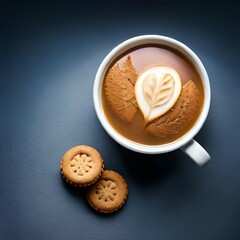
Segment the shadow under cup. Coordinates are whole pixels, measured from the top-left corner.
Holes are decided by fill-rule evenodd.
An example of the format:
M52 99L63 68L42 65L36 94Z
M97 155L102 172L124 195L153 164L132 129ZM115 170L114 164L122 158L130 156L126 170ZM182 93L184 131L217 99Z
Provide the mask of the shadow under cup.
M199 131L203 125L207 117L209 111L210 105L211 93L209 79L205 68L200 60L192 50L182 43L174 39L168 37L157 35L142 35L144 36L139 36L126 40L114 48L103 60L98 69L95 79L93 90L93 97L95 110L99 120L106 132L117 142L123 146L133 151L146 154L157 154L166 153L180 148L190 156L200 167L210 160L210 156L208 154L197 142L193 140L194 137ZM159 44L174 49L182 54L191 62L198 72L202 81L203 86L204 98L202 110L198 118L192 128L188 132L178 139L170 143L158 145L145 145L129 140L117 132L108 121L104 113L102 105L102 87L105 75L108 69L115 60L121 55L131 49L145 44Z

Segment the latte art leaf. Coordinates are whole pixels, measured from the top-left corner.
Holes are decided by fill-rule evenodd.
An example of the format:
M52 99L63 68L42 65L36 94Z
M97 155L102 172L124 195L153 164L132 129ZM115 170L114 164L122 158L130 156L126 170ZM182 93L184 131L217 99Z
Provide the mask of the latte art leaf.
M177 100L180 94L181 90L181 80L179 74L175 70L171 68L166 66L157 65L147 69L141 73L137 80L135 88L135 93L138 105L143 114L146 124L151 121L159 117L171 109Z
M157 81L157 77L153 74L150 74L144 79L142 88L143 92L143 94L151 109L158 106L165 104L171 97L173 92L173 88L174 82L173 77L169 74L165 74L161 77L160 81Z
M152 107L154 100L155 96L155 92L154 94L157 84L157 79L155 74L150 74L144 79L142 87L143 94L148 103L150 107Z

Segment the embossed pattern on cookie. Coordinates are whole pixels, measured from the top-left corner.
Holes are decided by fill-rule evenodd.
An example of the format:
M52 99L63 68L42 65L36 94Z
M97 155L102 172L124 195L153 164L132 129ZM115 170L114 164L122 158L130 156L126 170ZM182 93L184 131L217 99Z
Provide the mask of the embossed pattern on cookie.
M80 176L84 176L85 174L89 173L90 169L93 168L93 162L92 158L88 156L85 154L78 154L72 159L70 164L72 168L73 172Z
M94 183L100 176L102 172L104 167L102 158L100 154L99 154L97 150L89 146L84 145L80 145L72 148L67 151L64 155L61 162L61 172L65 180L71 184L75 186L88 186Z
M115 200L118 190L116 183L110 180L101 180L97 186L96 189L96 193L98 197L98 199L106 202L113 201Z
M124 178L119 174L113 171L107 170L105 170L97 182L92 185L87 192L86 196L89 204L92 208L99 212L104 213L109 213L114 212L121 208L124 204L127 198L128 194L128 189L127 184Z

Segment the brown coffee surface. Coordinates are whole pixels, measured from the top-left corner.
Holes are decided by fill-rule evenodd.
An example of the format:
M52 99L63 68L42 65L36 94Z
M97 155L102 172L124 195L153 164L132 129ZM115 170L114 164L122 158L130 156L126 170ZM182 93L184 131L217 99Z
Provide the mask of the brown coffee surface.
M196 69L187 58L180 53L160 45L144 46L140 48L130 50L117 59L108 70L105 77L103 85L102 98L103 110L109 122L117 132L128 139L140 143L148 145L155 145L168 143L174 141L182 136L190 130L196 121L201 112L204 97L202 81ZM157 64L164 65L175 69L180 76L182 83L182 88L181 93L176 103L168 112L156 119L146 125L142 114L138 107L135 96L135 83L139 74L146 68Z

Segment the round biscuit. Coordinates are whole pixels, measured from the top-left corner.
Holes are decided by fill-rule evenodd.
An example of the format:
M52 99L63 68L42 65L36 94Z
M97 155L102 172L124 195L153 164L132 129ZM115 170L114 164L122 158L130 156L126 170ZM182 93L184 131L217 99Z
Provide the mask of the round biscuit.
M76 146L68 150L63 156L61 162L61 172L65 180L71 184L75 186L88 186L94 183L99 178L103 171L104 167L103 161L101 156L97 150L89 146L83 145L79 145L81 146Z
M111 213L116 211L121 208L124 204L127 198L128 194L128 188L127 184L125 180L121 175L116 172L109 170L105 170L102 174L98 181L93 184L88 190L86 194L86 197L89 204L92 208L99 212L104 213Z

